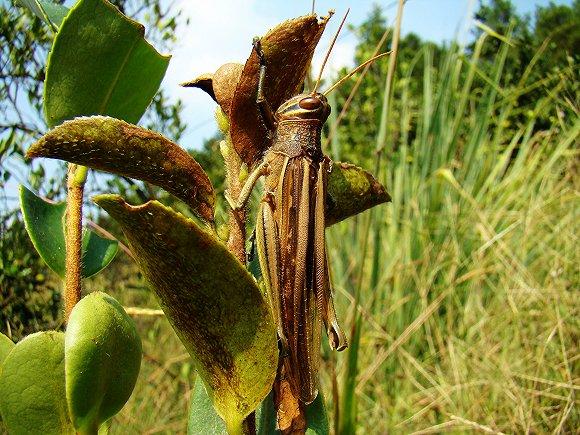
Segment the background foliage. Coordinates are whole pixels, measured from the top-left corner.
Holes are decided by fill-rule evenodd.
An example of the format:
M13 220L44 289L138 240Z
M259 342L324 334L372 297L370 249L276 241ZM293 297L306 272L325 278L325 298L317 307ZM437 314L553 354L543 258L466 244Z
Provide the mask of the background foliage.
M360 341L343 357L324 350L323 388L340 425L351 415L358 415L359 430L371 433L483 429L506 432L573 432L580 423L576 395L578 380L578 232L578 61L580 42L580 2L538 8L534 17L518 16L509 0L495 0L477 10L481 23L469 47L432 44L410 33L401 39L385 142L378 141L387 62L366 74L338 129L329 128L327 152L334 158L353 161L370 170L377 167L394 200L392 204L329 229L329 243L339 313L350 331L360 333ZM0 124L0 160L19 159L30 142L46 130L39 112L45 59L50 40L50 30L15 6L0 4L0 110L7 114ZM192 376L189 358L163 317L136 317L144 343L145 361L133 396L111 426L112 433L181 432L185 426ZM40 261L28 241L18 212L3 208L1 235L1 328L17 339L32 331L54 327L59 321L59 294L56 282ZM87 282L86 291L107 290L127 306L156 307L132 259L120 254L112 267ZM151 0L143 2L113 2L144 23L156 45L170 47L180 19ZM159 93L142 124L178 142L184 128L178 104L171 107ZM357 63L370 57L389 25L377 8L356 31L360 41L356 51ZM61 193L62 174L35 165L27 181L51 199ZM149 186L111 178L100 190L118 192L132 200L141 201L153 196L170 200ZM215 141L209 141L195 156L219 187L221 163ZM335 93L334 115L341 112L355 81ZM332 402L333 391L357 399L335 408ZM22 181L22 172L2 169L3 184L13 175ZM119 236L114 224L103 219L98 222ZM356 311L364 322L354 323ZM491 27L500 37L485 31Z

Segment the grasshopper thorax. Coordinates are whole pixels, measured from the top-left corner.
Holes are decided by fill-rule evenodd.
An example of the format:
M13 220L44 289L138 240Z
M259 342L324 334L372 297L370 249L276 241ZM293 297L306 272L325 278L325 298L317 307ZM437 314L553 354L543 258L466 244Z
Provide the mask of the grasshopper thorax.
M310 93L306 94L301 94L293 97L281 105L275 113L275 117L277 121L294 120L317 120L324 124L330 113L331 109L326 97L320 93Z

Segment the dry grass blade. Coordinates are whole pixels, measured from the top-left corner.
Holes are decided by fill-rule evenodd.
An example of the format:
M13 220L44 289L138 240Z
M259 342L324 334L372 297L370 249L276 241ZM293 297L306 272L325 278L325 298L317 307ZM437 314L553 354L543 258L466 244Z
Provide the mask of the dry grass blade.
M372 365L366 369L360 377L357 387L357 391L360 391L369 380L389 356L410 338L415 331L420 328L439 307L441 303L450 292L449 291L440 294L405 330L387 349L379 353Z

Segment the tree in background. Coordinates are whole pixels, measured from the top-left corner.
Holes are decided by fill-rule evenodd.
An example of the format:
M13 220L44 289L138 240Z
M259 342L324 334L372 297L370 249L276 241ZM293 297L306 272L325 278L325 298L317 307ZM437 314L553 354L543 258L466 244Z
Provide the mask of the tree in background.
M378 61L363 78L336 132L331 132L330 136L336 140L332 149L334 158L341 159L353 158L355 154L358 161L368 159L373 160L380 119L384 88L384 80L387 74L388 61ZM395 115L389 118L389 131L393 132L392 142L396 147L396 138L400 133L400 120L397 116L402 103L400 78L406 76L414 95L419 95L424 71L424 61L420 58L425 49L430 52L432 62L437 62L445 48L422 39L413 32L401 37L397 59L397 69L394 92L392 100L393 107L391 113ZM379 50L383 52L391 50L392 27L388 26L381 8L376 4L365 22L355 29L351 29L360 41L355 50L355 64L359 64L371 58L382 38L387 33L387 41ZM336 103L333 107L337 114L345 104L357 80L352 80L342 86L335 92ZM344 68L337 74L340 78L348 73L348 69ZM420 104L417 100L411 104Z
M487 5L481 4L475 18L502 35L508 37L513 45L508 54L505 67L504 86L508 90L518 85L521 80L525 80L525 85L531 86L528 91L517 96L518 109L509 121L518 125L524 123L529 110L535 110L535 104L543 96L552 92L568 97L569 105L561 106L562 116L578 116L578 68L577 63L580 56L580 0L574 0L571 6L554 4L552 1L548 6L536 8L534 18L518 15L511 0L493 0ZM482 53L482 59L492 62L499 48L500 40L492 39L485 46ZM537 129L547 129L557 121L557 114L548 113L537 122ZM481 36L482 30L478 28L475 32L476 37Z
M8 182L27 183L37 190L42 187L43 196L57 200L64 192L65 165L54 163L49 174L42 164L35 163L33 167L24 164L24 152L33 141L45 133L47 129L42 110L42 97L46 60L54 36L52 29L27 9L9 2L0 2L0 112L4 115L0 121L0 160L2 167L0 178L1 195L0 200L0 302L0 324L10 329L16 339L36 330L54 328L60 313L60 294L57 283L51 281L51 274L33 248L27 235L14 197L8 197L5 187ZM148 39L161 51L169 51L175 39L175 33L180 20L180 13L169 4L164 10L156 0L111 0L122 12L145 24ZM164 92L159 91L140 123L147 128L157 131L177 142L186 128L180 117L182 101L170 102ZM119 177L106 177L107 189L143 201L156 196L158 192L149 186ZM64 0L57 0L60 5Z
M515 125L525 122L530 110L536 110L536 102L556 89L558 94L564 96L570 104L561 107L561 116L578 116L578 70L577 63L580 53L580 0L575 0L571 6L551 4L544 7L537 7L534 20L518 14L511 0L493 0L488 4L481 3L475 18L499 34L508 37L513 46L508 53L502 79L505 95L517 87L517 108L509 121ZM403 134L412 139L416 134L413 121L399 119L401 105L406 103L411 113L416 113L423 104L423 79L426 67L432 68L432 74L437 74L440 60L454 45L436 44L421 40L417 35L410 33L401 38L397 60L396 77L390 113L388 142L392 149L396 149L399 137ZM336 138L332 148L335 158L352 158L353 154L373 161L384 89L384 78L387 72L388 62L377 62L364 78L360 87L361 91L355 94L336 134L332 131L330 136ZM354 30L359 40L355 54L355 63L360 63L370 58L385 31L391 32L381 8L376 6L362 25ZM499 39L488 37L482 49L478 82L480 87L484 87L485 77L493 68L493 63L502 43ZM336 110L340 111L354 86L355 79L336 90ZM546 129L557 120L558 113L546 113L537 124L536 129ZM477 39L484 31L477 27L473 34ZM475 49L475 42L467 47L468 54ZM338 76L344 76L348 71L343 69ZM381 51L389 50L390 46L382 46ZM518 86L523 77L526 85Z

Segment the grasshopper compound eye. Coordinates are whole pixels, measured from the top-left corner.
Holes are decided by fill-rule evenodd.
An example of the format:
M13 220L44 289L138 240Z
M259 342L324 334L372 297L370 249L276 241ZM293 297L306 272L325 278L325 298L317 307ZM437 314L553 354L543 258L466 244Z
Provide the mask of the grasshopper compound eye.
M306 110L315 110L321 107L322 106L322 102L319 98L315 97L306 97L299 101L299 107Z

